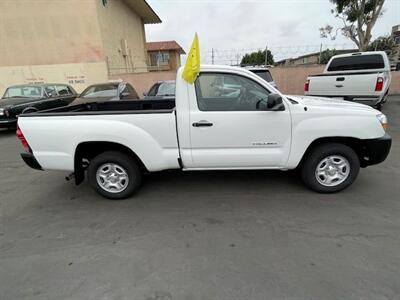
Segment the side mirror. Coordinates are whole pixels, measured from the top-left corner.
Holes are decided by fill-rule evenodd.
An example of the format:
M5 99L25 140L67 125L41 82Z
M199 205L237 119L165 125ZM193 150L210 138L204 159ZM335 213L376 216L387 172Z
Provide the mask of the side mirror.
M258 110L271 111L281 111L285 110L285 109L282 98L279 94L277 94L271 93L273 94L269 94L267 100L261 100L257 103L256 107Z
M147 96L148 93L147 92L143 92L143 96Z

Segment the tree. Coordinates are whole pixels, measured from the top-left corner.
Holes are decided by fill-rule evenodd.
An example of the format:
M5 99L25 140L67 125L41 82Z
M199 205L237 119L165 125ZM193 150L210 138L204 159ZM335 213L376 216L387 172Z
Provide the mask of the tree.
M322 38L326 38L329 36L333 41L336 37L339 30L343 35L351 39L357 46L360 51L366 51L370 43L372 35L371 32L377 20L382 14L382 10L385 0L329 0L334 4L335 8L330 11L343 22L343 27L338 27L333 34L334 29L332 26L328 25L319 29Z
M321 52L321 54L319 64L327 64L331 58L333 56L339 54L339 52L335 49L329 50L331 49L327 49Z
M265 63L265 55L266 51L264 50L265 51L258 50L260 51L250 53L244 55L241 61L241 65L264 65ZM270 50L267 50L267 64L271 65L275 63L274 62L273 56Z
M389 57L393 55L397 50L397 46L395 42L393 37L390 35L386 35L388 36L381 36L374 40L367 48L368 51L385 51L388 55Z

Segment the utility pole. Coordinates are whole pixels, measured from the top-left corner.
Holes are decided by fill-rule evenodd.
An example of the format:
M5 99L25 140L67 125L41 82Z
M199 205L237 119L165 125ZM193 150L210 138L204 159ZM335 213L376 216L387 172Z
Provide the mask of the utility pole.
M268 47L266 44L265 53L265 66L269 65L268 64L267 55L268 57L267 53L268 55Z
M321 63L322 53L322 42L320 45L319 61L317 62Z
M214 48L212 48L212 65L214 65Z

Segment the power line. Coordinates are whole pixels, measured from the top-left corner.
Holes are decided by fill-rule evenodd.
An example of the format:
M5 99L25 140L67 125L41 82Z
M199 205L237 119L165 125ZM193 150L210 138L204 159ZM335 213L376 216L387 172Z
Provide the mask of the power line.
M204 64L226 64L230 65L234 64L239 65L244 55L250 53L260 51L270 51L276 61L289 58L293 58L304 55L314 53L320 53L327 49L334 49L339 50L350 49L354 49L353 44L341 44L338 43L334 44L320 44L286 45L272 45L256 48L241 48L223 49L213 48L201 52L201 59ZM183 61L185 60L185 56L183 56Z

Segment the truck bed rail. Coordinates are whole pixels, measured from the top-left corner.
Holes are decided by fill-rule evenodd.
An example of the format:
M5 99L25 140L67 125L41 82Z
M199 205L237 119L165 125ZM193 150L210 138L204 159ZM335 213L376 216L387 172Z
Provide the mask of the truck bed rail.
M121 100L119 101L93 102L75 105L71 105L37 112L25 113L22 114L18 117L33 117L56 116L86 115L107 114L134 114L157 113L168 113L173 111L175 107L175 100Z

